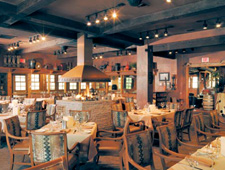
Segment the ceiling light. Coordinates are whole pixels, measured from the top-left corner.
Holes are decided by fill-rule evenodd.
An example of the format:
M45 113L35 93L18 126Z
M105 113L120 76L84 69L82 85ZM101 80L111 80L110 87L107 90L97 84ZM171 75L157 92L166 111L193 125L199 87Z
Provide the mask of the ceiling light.
M173 1L170 0L166 0L167 3L171 3Z
M185 53L186 53L186 49L183 49L182 52Z
M43 34L42 39L44 42L46 39L46 38Z
M15 49L13 47L13 43L10 47L11 50Z
M96 14L96 18L95 23L98 24L100 23L100 20L98 18L98 14Z
M139 40L143 40L142 35L142 33L140 33Z
M32 43L32 37L30 37L29 42L31 45Z
M206 20L205 20L203 24L203 28L205 31L208 27Z
M105 14L103 19L105 20L103 21L107 21L108 20L107 11L105 11Z
M222 25L222 24L219 18L218 18L216 22L216 28L220 28Z
M101 59L104 57L101 55L98 57Z
M57 55L56 51L54 51L54 55Z
M17 49L17 46L15 42L13 45L14 50L15 49Z
M171 52L170 50L169 55L172 55L172 51Z
M165 28L164 35L166 38L168 36L168 32L167 28Z
M131 51L130 52L129 50L128 55L131 55Z
M40 35L37 35L36 40L38 43L40 41L39 36Z
M97 55L95 58L96 59L98 59Z
M61 53L61 51L59 49L58 52L59 56Z
M90 21L90 17L88 15L87 20L87 26L91 26L92 24Z
M159 37L158 30L156 30L155 34L155 38L158 38Z
M36 37L34 35L33 39L33 43L36 43Z
M178 50L176 50L175 52L177 55L178 51Z
M150 38L149 33L148 31L146 34L146 39L149 39Z
M93 49L96 49L96 44L94 44L93 47Z
M11 51L11 48L9 44L8 51Z
M115 10L114 9L112 16L115 20L117 18L117 14Z

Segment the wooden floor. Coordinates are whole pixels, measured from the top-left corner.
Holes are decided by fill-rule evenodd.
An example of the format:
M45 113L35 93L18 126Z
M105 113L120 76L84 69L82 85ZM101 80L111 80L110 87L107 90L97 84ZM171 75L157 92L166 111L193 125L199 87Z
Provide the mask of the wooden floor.
M104 156L102 157L100 157L100 161L98 165L92 164L94 163L89 163L81 166L81 170L118 170L119 168L119 159L118 157ZM8 170L10 166L9 159L10 157L8 149L6 143L3 138L3 146L0 150L0 170ZM155 156L154 155L154 160L155 166L157 170L161 170L162 168L161 163L159 157ZM190 152L190 148L184 147L179 147L180 153L184 153L189 154ZM21 170L26 168L26 166L21 166L15 165L14 170ZM190 143L196 144L196 140L193 136L195 135L192 135L192 140ZM16 160L22 161L22 157L16 157ZM187 135L184 135L184 139L187 140ZM29 158L26 158L26 161L29 161ZM192 134L193 132L193 127L192 129ZM157 149L157 147L153 147L156 149Z

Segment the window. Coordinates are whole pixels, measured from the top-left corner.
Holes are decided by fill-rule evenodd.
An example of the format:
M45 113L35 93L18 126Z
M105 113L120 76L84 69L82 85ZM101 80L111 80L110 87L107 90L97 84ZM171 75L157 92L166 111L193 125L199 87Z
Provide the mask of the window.
M31 90L39 90L40 88L40 83L38 82L40 82L39 78L39 74L32 74L31 77Z
M15 90L18 91L25 91L26 89L26 76L24 75L15 75Z
M96 89L99 89L100 87L100 83L96 83Z
M72 90L76 90L77 88L77 83L69 83L69 89Z
M118 77L118 89L121 89L121 77Z
M194 77L192 77L192 88L198 88L198 77L196 76Z
M126 83L125 88L128 89L132 89L132 78L128 77L126 77Z
M50 90L55 90L55 75L50 75L50 86ZM47 75L46 77L47 87L48 90L48 85L49 81L48 83L48 77L49 75Z
M89 83L89 89L93 88L92 87L92 83Z
M81 89L86 89L86 83L81 83Z
M64 87L65 83L61 82L59 82L58 85L58 90L64 90ZM61 75L58 75L58 81L60 79Z

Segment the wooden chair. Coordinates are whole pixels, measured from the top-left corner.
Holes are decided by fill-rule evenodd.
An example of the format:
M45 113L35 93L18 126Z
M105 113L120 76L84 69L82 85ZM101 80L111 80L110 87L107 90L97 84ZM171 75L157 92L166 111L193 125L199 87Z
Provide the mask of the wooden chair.
M222 122L219 118L219 114L218 116L217 110L212 110L214 111L210 111L210 122L211 128L219 129L223 131L224 129L225 131L225 122Z
M176 129L175 125L173 124L170 124L166 125L157 127L158 133L159 133L160 145L160 157L163 168L163 170L165 170L167 169L167 165L166 164L165 159L176 160L174 161L179 161L187 156L187 155L179 153L178 152L178 146L181 145L187 146L187 147L195 149L198 148L198 149L202 147L203 146L198 146L189 144L182 142L177 138ZM173 159L170 159L172 155ZM169 166L171 166L170 164Z
M122 103L117 103L119 104L113 104L112 106L112 110L121 111L123 110Z
M46 110L42 110L38 111L32 111L27 113L26 118L26 130L28 131L40 129L42 127L46 124Z
M73 169L74 167L79 166L79 147L78 143L75 143L73 147L70 149L67 148L67 138L66 133L61 132L41 133L36 132L32 131L30 136L31 156L31 160L34 165L40 164L43 163L54 160L63 156L65 157L65 160L69 168L69 169Z
M176 128L177 136L178 138L182 140L183 138L182 131L182 127L183 119L182 121L184 110L178 110L180 111L176 111L174 115L174 123Z
M1 143L2 141L1 142L1 137L5 135L4 134L2 131L3 127L2 128L2 123L0 121L0 148L2 147Z
M199 114L194 115L193 120L194 120L195 136L196 134L197 143L199 144L203 143L204 146L206 142L207 144L208 142L214 140L210 138L215 137L224 136L225 134L224 130L222 133L219 129L215 129L208 126L204 123L204 121L202 113L201 113ZM203 135L204 139L205 140L200 140L200 136L201 138ZM214 133L211 132L213 131Z
M25 169L26 170L68 170L68 165L66 161L66 157L64 156L61 157L56 159L45 163L40 164L40 165L35 166Z
M28 155L29 157L30 153L29 142L29 137L22 137L22 133L21 133L23 129L21 128L18 116L14 116L4 120L5 122L5 130L7 143L10 154L10 169L12 170L14 164L25 165L33 165L32 163L16 162L14 162L14 159L15 155L24 155L22 156Z
M125 102L128 103L133 102L134 104L134 98L132 97L125 97Z
M66 113L66 106L62 106L56 105L56 117L62 115L60 116L64 116Z
M190 109L186 109L184 114L183 119L181 131L181 139L183 139L183 133L188 134L189 141L191 141L190 129L192 121L193 116L193 112L194 108L188 108Z
M135 110L135 106L133 102L128 102L130 103L125 103L125 110L129 112L133 110Z
M43 110L42 107L42 105L43 101L36 101L35 104L35 111Z
M47 106L46 115L46 119L55 120L56 110L56 105L54 104L48 104Z

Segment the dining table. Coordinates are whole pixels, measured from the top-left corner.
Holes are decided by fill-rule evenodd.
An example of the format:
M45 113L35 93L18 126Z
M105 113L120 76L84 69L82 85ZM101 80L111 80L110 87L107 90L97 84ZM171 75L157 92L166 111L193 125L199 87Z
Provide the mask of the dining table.
M80 161L83 162L89 161L94 159L97 154L97 150L95 145L94 142L94 138L96 137L97 131L97 124L94 122L90 122L84 123L79 127L81 128L77 128L77 126L73 126L69 128L63 129L62 127L62 123L59 123L59 121L51 121L51 122L40 129L36 130L36 132L42 132L40 133L47 132L52 132L65 131L67 134L67 145L68 149L71 149L74 144L78 142L80 145Z
M146 126L153 129L152 120L152 118L157 118L157 121L162 121L164 119L169 119L173 121L174 119L174 115L176 110L172 109L171 110L163 109L157 109L150 111L150 112L145 109L139 109L137 110L133 110L130 112L128 112L128 116L134 121L136 122L139 121L144 121Z
M224 147L225 143L225 139L223 143L221 142L221 138L225 138L223 137L219 137L213 141L212 142L197 150L196 152L192 153L185 158L168 169L169 170L221 170L225 169L225 149L222 149L222 144Z

